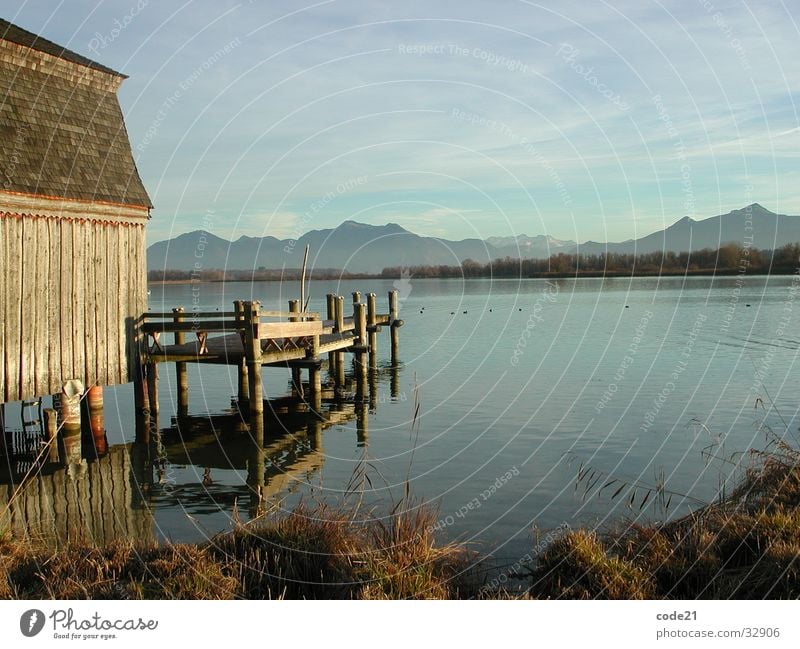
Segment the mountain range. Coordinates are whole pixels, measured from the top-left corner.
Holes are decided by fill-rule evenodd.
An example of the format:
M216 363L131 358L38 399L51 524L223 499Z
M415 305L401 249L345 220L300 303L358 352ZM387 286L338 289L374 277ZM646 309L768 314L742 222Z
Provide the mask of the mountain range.
M598 254L607 252L636 254L666 251L682 252L716 247L729 242L749 243L753 248L770 249L800 241L800 217L776 214L755 203L744 208L702 220L683 217L665 229L637 239L605 243L590 241L580 244L574 241L556 239L548 235L467 239L456 241L417 235L394 223L378 226L346 221L336 228L310 231L296 240L283 240L273 237L241 237L235 241L229 241L204 231L194 231L151 245L147 251L148 269L153 270L182 270L224 268L235 270L297 268L301 267L304 248L307 243L311 249L310 268L340 269L355 273L377 273L388 266L455 265L468 259L484 263L503 257L545 258L558 253Z

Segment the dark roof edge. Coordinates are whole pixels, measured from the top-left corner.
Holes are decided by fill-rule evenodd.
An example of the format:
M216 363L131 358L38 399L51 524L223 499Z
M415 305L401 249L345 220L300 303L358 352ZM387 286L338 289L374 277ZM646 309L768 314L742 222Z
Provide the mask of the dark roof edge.
M17 26L4 19L0 18L0 40L6 40L17 44L58 58L67 61L125 79L127 76L77 53L67 49L55 43Z

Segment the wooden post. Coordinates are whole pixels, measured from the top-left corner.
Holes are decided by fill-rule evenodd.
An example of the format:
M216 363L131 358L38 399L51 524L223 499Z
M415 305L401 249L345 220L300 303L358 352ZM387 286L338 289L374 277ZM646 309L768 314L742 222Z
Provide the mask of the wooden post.
M135 373L134 380L134 392L135 408L137 413L147 417L150 409L146 378L146 367L138 356L134 368Z
M55 463L59 462L58 433L58 414L55 409L49 408L43 411L44 422L48 446L48 462Z
M89 426L91 431L95 449L98 456L103 455L107 452L107 442L104 421L103 386L92 386L87 392L86 401L87 399L89 418Z
M260 335L260 318L259 313L260 305L259 301L246 301L244 305L245 325L245 352L248 370L249 402L250 415L263 415L264 409L262 387L261 365L262 357Z
M336 296L330 293L326 295L326 320L333 321L335 325ZM335 371L336 356L334 352L330 352L328 355L328 372L330 377L335 377Z
M299 368L293 367L291 370L291 374L293 389L301 396L303 396L303 389L301 371ZM299 313L301 309L300 301L295 299L289 301L289 309L290 313ZM289 322L296 322L300 321L300 317L289 317Z
M177 408L177 415L183 417L188 415L189 390L187 364L183 362L175 362L176 374ZM179 323L184 321L184 307L172 308L174 322ZM185 344L185 332L174 332L174 344L181 345Z
M365 353L364 348L367 342L366 321L366 308L364 304L359 303L354 306L354 314L353 316L355 328L356 344L358 348L355 352L355 364L357 387L357 392L356 399L360 400L364 398L367 375L367 365L365 361Z
M60 424L64 453L62 461L65 465L80 463L82 455L81 444L81 411L80 407L83 385L78 380L72 380L65 383L60 396Z
M335 332L342 334L344 329L344 296L335 296ZM345 383L345 373L344 352L339 351L334 354L336 354L335 369L336 373L335 382L335 386L339 388L343 388Z
M312 405L317 412L321 411L322 401L321 370L318 363L319 359L319 335L311 336L311 345L306 351L306 358L310 360L316 361L316 363L309 366L308 370L309 386L313 402Z
M158 372L158 366L156 362L151 362L146 365L147 381L147 389L149 404L149 411L152 418L157 418L159 414Z
M248 370L245 353L243 355L237 366L238 391L237 398L240 407L249 401ZM237 322L237 326L243 326L244 322L244 302L237 299L234 303L235 319Z
M369 355L369 367L372 372L377 371L377 319L376 294L371 292L367 296L367 321L368 333Z
M342 333L344 329L344 296L336 296L335 307L335 331L338 333Z
M399 306L398 299L398 290L391 290L388 292L389 304L389 317L391 344L391 361L392 365L396 365L398 360L399 344L399 329L400 323L398 319Z

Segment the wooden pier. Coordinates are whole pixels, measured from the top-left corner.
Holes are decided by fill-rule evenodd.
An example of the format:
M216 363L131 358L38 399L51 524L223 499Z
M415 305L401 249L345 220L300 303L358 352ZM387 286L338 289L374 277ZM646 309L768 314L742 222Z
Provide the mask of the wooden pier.
M353 292L352 315L344 315L344 296L329 294L326 299L327 311L324 320L318 312L302 312L299 300L291 300L287 311L262 310L258 301L235 301L231 312L188 312L179 307L169 312L149 312L143 315L140 324L144 345L139 363L140 371L136 381L137 409L145 421L158 419L159 364L175 363L179 415L189 413L187 367L188 363L233 365L237 367L240 403L246 404L251 418L257 419L263 416L265 399L261 373L264 367L291 368L292 384L314 410L319 410L323 393L320 372L325 365L340 389L344 381L346 353L353 355L356 382L355 401L365 400L369 368L377 368L378 334L384 327L389 329L392 366L397 364L399 351L399 328L404 322L398 318L398 291L388 291L389 312L377 313L375 293L368 294L364 303L359 292ZM307 372L307 384L303 384L300 376L303 371ZM164 334L173 336L171 345L164 341ZM187 342L186 335L193 335L195 339Z

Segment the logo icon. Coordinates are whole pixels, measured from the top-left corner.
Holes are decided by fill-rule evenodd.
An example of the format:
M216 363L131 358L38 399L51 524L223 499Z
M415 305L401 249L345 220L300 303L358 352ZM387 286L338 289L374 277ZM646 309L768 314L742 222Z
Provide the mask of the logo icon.
M30 609L22 614L20 621L20 629L23 635L27 637L33 637L39 634L43 629L45 622L45 616L43 612L37 609Z

